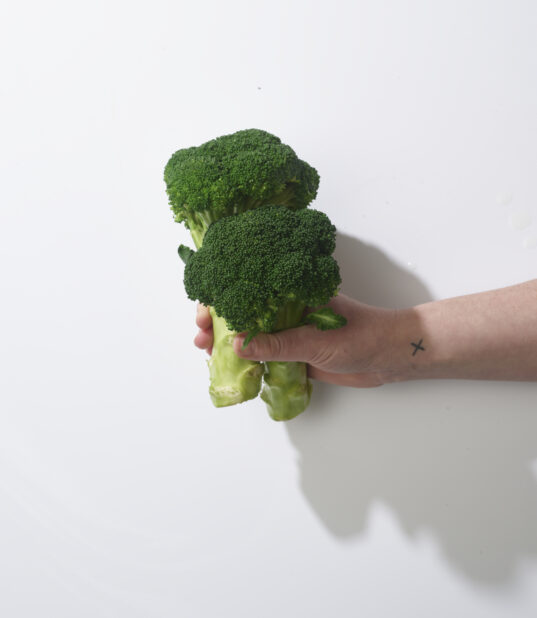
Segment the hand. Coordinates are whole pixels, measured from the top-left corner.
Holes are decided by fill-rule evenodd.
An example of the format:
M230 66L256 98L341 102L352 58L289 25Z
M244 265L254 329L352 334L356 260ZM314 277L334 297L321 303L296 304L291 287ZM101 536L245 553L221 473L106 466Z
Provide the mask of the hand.
M235 353L242 358L263 361L301 361L307 363L309 374L312 378L335 384L358 387L378 386L387 382L422 379L463 379L537 381L537 279L496 290L431 302L400 310L385 309L366 305L341 294L329 302L334 311L346 317L348 322L344 328L321 332L311 325L268 334L258 334L243 351L244 334L237 335L234 342ZM211 352L213 336L211 318L207 308L199 306L197 323L200 330L195 339L195 345Z
M335 312L347 317L347 325L339 330L321 331L312 325L304 326L271 334L258 334L243 351L242 346L246 334L240 334L235 338L234 347L235 353L242 358L264 361L300 361L308 364L308 373L311 378L334 384L358 387L369 387L382 385L387 379L381 370L380 349L386 340L395 316L395 311L369 306L340 294L329 303ZM194 340L196 346L211 352L213 338L211 317L207 308L199 304L197 310L196 323L200 330Z

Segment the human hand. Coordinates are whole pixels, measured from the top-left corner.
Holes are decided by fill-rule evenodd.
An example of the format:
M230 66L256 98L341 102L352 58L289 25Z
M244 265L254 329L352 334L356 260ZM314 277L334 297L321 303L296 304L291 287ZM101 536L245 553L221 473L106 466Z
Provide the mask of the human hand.
M366 305L341 294L328 303L335 312L347 317L347 325L337 330L321 331L310 325L269 334L258 334L243 351L244 333L236 336L233 349L239 357L262 361L301 361L307 363L309 375L315 379L335 384L359 387L378 386L387 382L422 379L471 379L537 381L537 279L520 284L490 291L426 303L401 310L391 310ZM208 308L198 307L197 323L200 329L195 340L196 345L211 352L212 342L212 323Z
M335 312L347 317L347 325L339 329L327 331L319 331L313 324L270 334L261 333L254 337L246 348L242 349L245 333L237 335L234 342L234 351L239 357L262 361L296 361L308 363L308 375L314 379L338 385L361 387L379 386L388 380L388 376L383 366L382 351L395 318L395 311L366 305L344 295L340 294L329 303ZM211 317L208 308L198 304L196 319L196 323L200 330L194 340L196 346L211 353L213 338Z

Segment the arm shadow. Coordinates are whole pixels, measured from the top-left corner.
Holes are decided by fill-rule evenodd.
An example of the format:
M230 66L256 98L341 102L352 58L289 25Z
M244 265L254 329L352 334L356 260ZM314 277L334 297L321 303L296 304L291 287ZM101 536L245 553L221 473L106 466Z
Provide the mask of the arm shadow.
M537 490L531 463L537 458L537 383L437 380L386 385L380 388L358 390L315 383L312 404L307 412L285 425L298 454L301 489L318 518L336 538L346 542L366 533L368 514L372 505L381 502L392 510L403 531L412 538L424 532L433 536L450 566L474 582L483 585L508 585L513 582L520 561L537 557ZM341 267L345 293L369 304L390 307L410 306L431 300L431 295L418 277L397 265L378 249L345 235L339 235L336 255Z

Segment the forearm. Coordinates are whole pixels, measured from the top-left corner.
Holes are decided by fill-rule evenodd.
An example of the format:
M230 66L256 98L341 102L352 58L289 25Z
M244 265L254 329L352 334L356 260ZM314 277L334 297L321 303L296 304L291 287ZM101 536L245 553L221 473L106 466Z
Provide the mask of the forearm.
M537 381L537 279L525 283L497 290L422 304L413 308L395 312L392 322L390 341L381 364L385 369L385 381L396 381L433 378L479 379Z

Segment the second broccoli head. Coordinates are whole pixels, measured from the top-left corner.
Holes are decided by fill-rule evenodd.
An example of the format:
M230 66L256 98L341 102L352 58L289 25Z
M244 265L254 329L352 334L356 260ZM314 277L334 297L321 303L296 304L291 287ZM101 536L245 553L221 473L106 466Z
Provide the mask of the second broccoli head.
M338 264L331 255L335 248L335 228L324 213L311 209L294 210L278 205L268 205L237 215L221 219L210 226L205 236L202 247L195 253L182 245L179 251L186 264L184 276L185 288L189 298L214 307L217 314L225 319L229 328L237 332L247 331L252 335L261 332L271 332L295 326L300 322L304 309L325 304L336 294L341 281ZM339 323L325 326L331 328L343 325Z
M268 203L284 205L293 209L305 208L316 196L319 180L318 172L308 164L298 158L292 148L282 143L279 138L265 131L254 129L249 129L216 138L199 146L179 150L173 154L166 166L164 176L171 207L178 222L184 222L190 230L197 246L201 245L204 233L209 225L220 218L249 210Z

